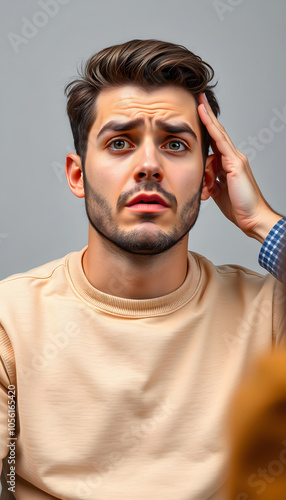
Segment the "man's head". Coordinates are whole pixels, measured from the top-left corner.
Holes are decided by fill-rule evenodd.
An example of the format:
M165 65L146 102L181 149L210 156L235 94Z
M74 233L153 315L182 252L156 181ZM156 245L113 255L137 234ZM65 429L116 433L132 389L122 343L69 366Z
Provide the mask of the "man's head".
M218 105L208 83L212 75L212 69L183 47L153 40L135 41L100 51L88 61L82 79L72 82L68 88L68 108L77 154L68 155L66 168L69 185L74 194L79 197L84 197L92 234L103 242L109 241L117 247L130 253L147 255L162 253L184 239L197 219L201 199L208 199L215 181L214 155L208 156L209 138L198 115L199 94L204 90L217 113Z
M81 158L83 171L85 161L89 132L96 118L96 104L97 98L101 91L109 87L132 84L137 85L146 90L154 90L171 84L188 90L193 96L199 106L198 95L204 92L215 115L218 116L220 110L219 105L212 90L216 84L211 84L214 74L212 67L196 55L183 46L171 43L150 39L152 40L132 40L122 44L109 47L104 49L90 57L81 72L81 78L71 82L66 86L65 91L68 98L67 109L73 135L76 152ZM209 151L210 141L208 132L199 119L202 136L202 151L204 163Z

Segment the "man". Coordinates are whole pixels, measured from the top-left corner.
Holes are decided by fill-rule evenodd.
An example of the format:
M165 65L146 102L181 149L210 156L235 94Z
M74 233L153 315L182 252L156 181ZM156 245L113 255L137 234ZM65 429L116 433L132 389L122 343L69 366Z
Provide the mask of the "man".
M219 107L212 89L213 68L182 46L154 40L135 40L108 48L89 58L82 77L67 85L68 111L77 153L67 155L66 174L70 188L77 197L85 197L89 226L88 246L82 250L23 274L8 278L0 284L0 305L2 356L1 375L1 459L5 457L2 477L9 485L9 459L7 455L7 401L11 387L17 393L16 464L16 499L125 499L219 499L227 476L228 449L223 430L230 397L247 367L258 354L284 341L283 316L285 308L285 289L281 256L275 259L272 268L267 255L273 246L271 230L275 233L275 245L280 249L286 221L266 203L254 179L246 157L237 150L216 117ZM267 265L279 280L270 275L265 277L237 266L215 266L203 257L188 251L188 234L197 219L201 199L207 200L212 195L227 217L247 235L263 243L261 254ZM208 154L210 143L214 154Z

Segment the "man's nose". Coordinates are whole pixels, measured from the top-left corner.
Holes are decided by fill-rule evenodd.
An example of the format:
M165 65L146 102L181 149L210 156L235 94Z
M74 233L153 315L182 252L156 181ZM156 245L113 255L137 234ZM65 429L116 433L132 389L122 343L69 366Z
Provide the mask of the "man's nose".
M149 138L144 141L141 145L138 150L138 154L134 156L136 163L135 169L133 174L136 181L145 180L156 180L160 182L164 178L163 170L161 164L160 152L159 152L155 143Z

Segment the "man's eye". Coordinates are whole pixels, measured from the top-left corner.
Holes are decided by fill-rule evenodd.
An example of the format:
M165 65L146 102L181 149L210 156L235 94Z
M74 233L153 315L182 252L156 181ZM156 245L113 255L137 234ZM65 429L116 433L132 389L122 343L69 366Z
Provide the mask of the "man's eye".
M165 149L168 149L172 151L184 151L186 148L185 144L180 141L174 140L167 142L165 146L170 146Z
M112 141L109 145L110 148L118 151L128 149L126 148L130 147L130 143L127 141L122 139L118 139L113 141Z

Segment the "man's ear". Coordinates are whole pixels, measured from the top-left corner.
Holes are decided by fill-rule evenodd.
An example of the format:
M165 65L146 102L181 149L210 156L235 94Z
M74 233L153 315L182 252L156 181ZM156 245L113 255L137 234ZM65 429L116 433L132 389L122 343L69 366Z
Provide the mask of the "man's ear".
M75 196L82 198L85 196L84 190L83 175L81 160L80 156L73 153L69 153L66 158L66 164L65 171L69 187Z
M216 154L211 154L213 155L209 155L206 159L206 162L203 182L203 186L201 196L201 200L207 200L212 194L214 190L216 182L216 178L218 170L217 165L217 158Z

